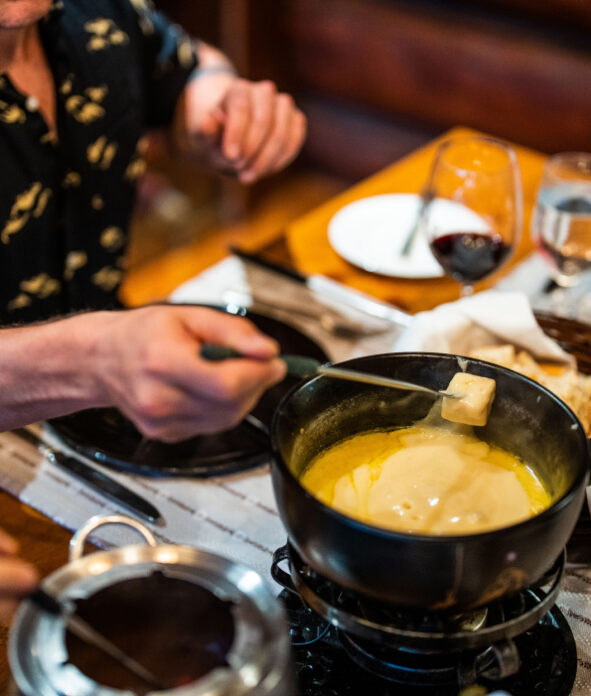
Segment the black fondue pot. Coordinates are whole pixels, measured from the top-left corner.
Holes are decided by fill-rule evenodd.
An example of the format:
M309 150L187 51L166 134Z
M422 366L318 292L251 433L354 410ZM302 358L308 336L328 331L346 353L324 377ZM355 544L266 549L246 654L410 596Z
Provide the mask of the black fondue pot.
M481 606L503 596L510 595L538 581L563 550L580 514L588 478L588 449L584 430L573 412L548 390L516 372L481 361L441 354L401 353L356 358L340 364L349 368L417 383L437 390L444 389L456 372L463 370L496 380L496 397L486 426L475 428L476 436L515 454L534 468L552 495L552 505L542 513L518 524L484 533L458 536L431 536L390 531L357 521L322 503L303 488L298 478L313 457L340 440L365 431L406 427L427 415L437 397L425 393L397 390L318 377L296 388L282 400L272 423L272 479L278 507L291 543L306 564L331 581L368 597L409 608L459 612Z
M43 581L44 589L72 606L76 614L126 654L148 669L163 685L162 690L155 690L101 651L69 633L62 617L46 613L29 601L22 602L11 628L9 647L10 667L20 696L116 696L164 693L168 694L222 696L230 693L245 696L290 696L293 687L289 637L282 608L260 576L245 566L190 546L157 545L149 530L133 519L116 515L91 520L73 536L70 551L70 562ZM139 531L148 544L127 546L82 556L85 538L103 524L123 524Z

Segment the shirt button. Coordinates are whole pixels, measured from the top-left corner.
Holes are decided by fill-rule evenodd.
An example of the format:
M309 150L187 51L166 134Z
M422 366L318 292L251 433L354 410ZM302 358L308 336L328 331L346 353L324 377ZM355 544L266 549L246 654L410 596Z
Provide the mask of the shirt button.
M38 110L39 106L39 102L37 98L33 96L28 96L25 103L27 110L33 112Z

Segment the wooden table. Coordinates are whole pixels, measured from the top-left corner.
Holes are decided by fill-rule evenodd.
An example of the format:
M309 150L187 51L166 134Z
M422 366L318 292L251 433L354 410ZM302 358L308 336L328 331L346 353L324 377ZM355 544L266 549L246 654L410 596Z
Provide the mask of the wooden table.
M446 278L420 281L383 278L364 272L343 261L330 247L327 236L327 221L345 204L362 197L384 193L401 192L418 192L426 176L436 145L435 141L317 208L292 223L270 243L266 243L263 251L283 261L289 261L303 271L311 273L321 273L395 304L411 312L428 309L443 302L456 299L459 294L459 284ZM71 533L0 490L0 526L20 540L23 557L35 564L42 576L46 576L67 562L67 550ZM516 146L522 176L524 199L524 232L517 250L504 273L533 249L529 236L529 220L545 157L539 153ZM219 260L225 254L224 247L208 239L201 249L197 262L190 264L192 276ZM0 629L0 693L5 693L8 670L6 655L6 629ZM491 280L476 285L476 289L481 289L499 280L497 273ZM450 131L455 134L475 133L463 128ZM159 272L157 265L152 265L152 272L156 278ZM189 278L180 277L177 284ZM251 250L260 251L255 245Z

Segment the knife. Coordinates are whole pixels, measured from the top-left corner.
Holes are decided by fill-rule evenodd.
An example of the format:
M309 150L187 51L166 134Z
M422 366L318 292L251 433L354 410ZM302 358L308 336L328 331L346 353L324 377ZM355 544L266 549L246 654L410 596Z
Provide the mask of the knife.
M257 254L244 251L238 247L230 246L229 251L243 260L281 275L306 286L310 290L326 296L374 317L389 321L404 327L408 326L412 319L411 315L355 289L347 287L325 276L318 274L307 275L283 265L269 260Z
M34 446L43 450L51 461L91 487L106 498L131 511L142 518L152 522L157 522L161 517L159 511L149 502L101 471L77 458L68 455L50 446L37 434L26 428L17 428L11 432Z

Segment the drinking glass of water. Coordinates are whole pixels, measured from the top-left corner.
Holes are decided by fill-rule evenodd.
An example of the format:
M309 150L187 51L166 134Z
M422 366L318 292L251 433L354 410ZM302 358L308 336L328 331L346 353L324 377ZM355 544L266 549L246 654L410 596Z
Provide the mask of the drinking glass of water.
M571 287L578 284L585 271L591 268L591 154L578 152L556 154L548 159L545 165L538 193L531 226L532 237L548 265L553 280L561 287Z

